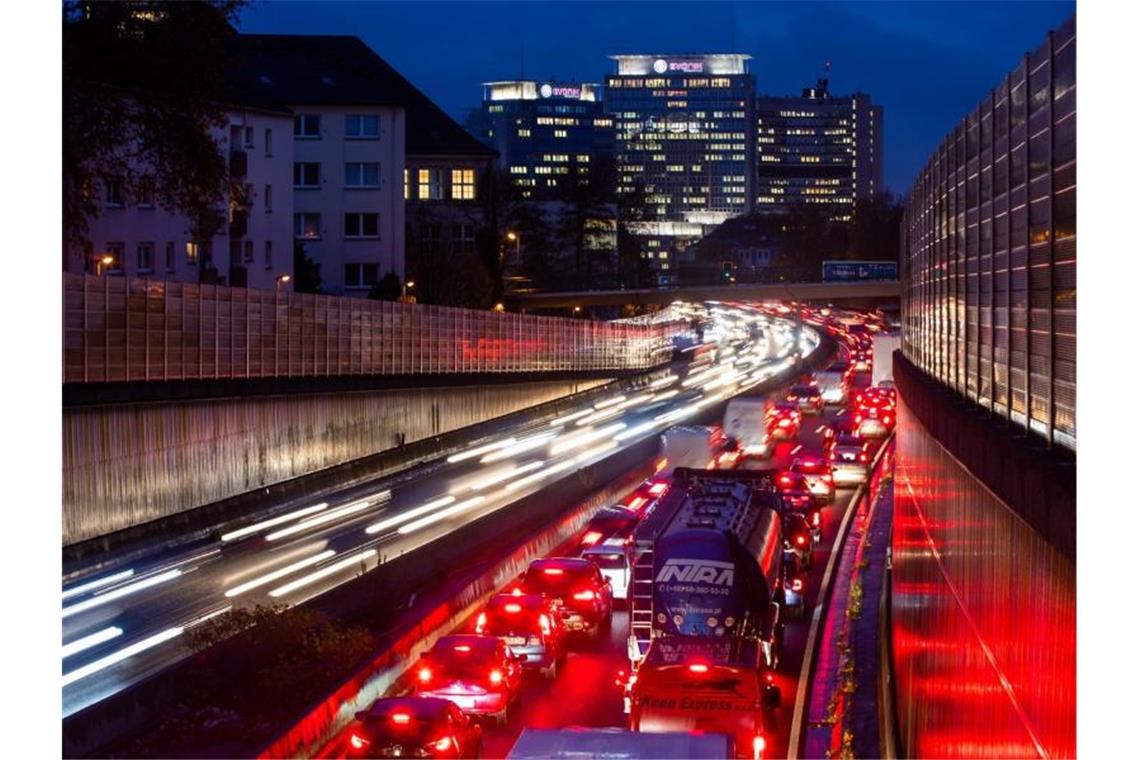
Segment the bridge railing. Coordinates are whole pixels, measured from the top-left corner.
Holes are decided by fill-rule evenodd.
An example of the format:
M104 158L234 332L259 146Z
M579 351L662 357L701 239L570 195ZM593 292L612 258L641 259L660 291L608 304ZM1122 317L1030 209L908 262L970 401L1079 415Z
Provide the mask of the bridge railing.
M674 326L622 324L377 301L345 297L116 277L63 274L63 382L72 383L378 375L410 375L642 369L668 360Z

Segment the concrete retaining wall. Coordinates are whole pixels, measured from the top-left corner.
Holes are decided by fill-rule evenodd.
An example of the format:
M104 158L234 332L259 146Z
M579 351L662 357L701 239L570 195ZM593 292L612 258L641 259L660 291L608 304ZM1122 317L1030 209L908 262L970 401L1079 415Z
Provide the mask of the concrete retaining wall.
M214 400L161 404L119 405L65 409L63 420L63 545L67 545L142 523L148 522L422 439L498 417L603 384L603 379L469 387L453 387Z

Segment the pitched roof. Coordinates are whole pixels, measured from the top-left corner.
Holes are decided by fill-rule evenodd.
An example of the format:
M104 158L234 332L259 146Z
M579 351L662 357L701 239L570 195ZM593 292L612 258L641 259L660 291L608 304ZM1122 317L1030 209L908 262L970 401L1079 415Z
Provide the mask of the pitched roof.
M241 34L234 37L235 55L234 71L240 90L247 99L263 105L273 103L291 106L320 105L357 105L404 106L406 110L406 155L453 155L493 157L496 153L481 143L358 38L354 36Z

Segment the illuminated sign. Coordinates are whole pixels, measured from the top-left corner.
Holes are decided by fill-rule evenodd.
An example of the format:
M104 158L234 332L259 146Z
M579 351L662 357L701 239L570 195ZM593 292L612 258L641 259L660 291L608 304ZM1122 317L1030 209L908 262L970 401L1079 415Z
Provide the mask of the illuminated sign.
M581 88L572 86L556 85L546 83L541 85L539 92L543 98L558 97L579 99L581 96Z
M653 65L653 69L656 73L661 74L668 72L697 73L702 73L704 70L704 62L700 60L668 60L659 58L654 61Z

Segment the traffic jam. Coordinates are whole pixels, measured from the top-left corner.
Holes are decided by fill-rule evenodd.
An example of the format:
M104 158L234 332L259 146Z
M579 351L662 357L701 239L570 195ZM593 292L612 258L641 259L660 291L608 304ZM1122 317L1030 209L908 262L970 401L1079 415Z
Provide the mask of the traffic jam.
M568 757L602 753L626 757L783 757L787 752L795 697L815 598L843 515L858 486L868 480L878 449L895 426L897 398L891 380L872 381L874 365L888 363L892 325L880 314L803 307L796 316L783 304L762 304L756 310L831 335L834 351L812 370L768 394L731 396L717 425L677 425L662 431L654 475L613 504L599 509L579 533L493 594L464 625L437 640L385 694L364 711L320 754L338 757ZM688 347L688 378L713 377L732 355L732 345L711 340ZM890 377L889 364L874 375Z

